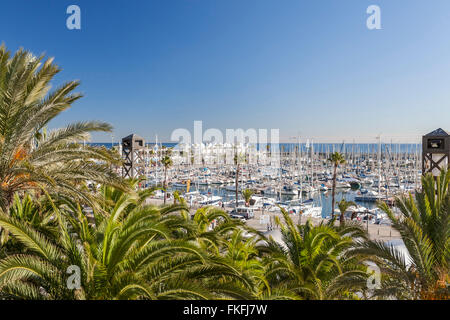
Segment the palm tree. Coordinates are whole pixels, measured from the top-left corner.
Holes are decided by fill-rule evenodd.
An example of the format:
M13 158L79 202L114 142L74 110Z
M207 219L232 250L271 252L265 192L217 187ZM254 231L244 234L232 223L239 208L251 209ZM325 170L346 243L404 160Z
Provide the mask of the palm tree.
M237 207L238 203L238 199L239 191L238 193L239 185L239 176L241 169L240 167L241 163L245 161L245 156L242 155L237 153L236 149L235 148L234 163L236 167L235 180L235 194L236 198L235 203L235 207Z
M34 190L40 192L42 188L48 188L62 195L66 195L84 201L90 201L89 190L82 187L85 181L89 180L95 183L108 184L123 187L121 181L110 169L110 163L120 163L118 156L106 149L79 145L77 141L88 140L92 131L111 132L111 127L108 123L94 121L75 123L47 133L45 128L50 121L80 98L81 94L73 93L80 83L76 81L68 82L50 92L50 82L60 70L53 62L52 58L43 61L44 56L35 57L30 52L20 49L12 56L5 46L1 44L0 49L0 207L7 211L13 200L14 194L18 191Z
M252 297L253 280L250 276L238 268L235 264L219 254L221 250L217 251L205 250L206 246L197 240L211 238L211 230L196 229L197 223L181 215L175 214L181 209L188 209L181 206L158 207L141 205L126 205L124 210L116 210L107 215L95 214L93 223L89 223L79 204L61 201L59 205L51 201L58 232L46 235L28 223L0 211L0 226L9 232L13 238L24 246L20 250L1 259L0 264L0 297L11 299L197 299L232 298L247 299ZM73 289L68 286L67 268L78 267L79 286ZM122 195L118 197L109 197L111 208L124 207L125 200ZM234 230L230 225L224 224L214 231L215 235L226 234ZM221 245L225 241L221 240L214 243ZM211 213L210 218L218 213ZM197 236L199 230L203 235ZM204 226L201 222L198 226Z
M112 272L104 279L110 287L118 286L118 289L109 289L100 294L98 287L90 293L99 299L119 298L124 299L142 298L150 299L194 299L235 298L246 299L250 298L251 281L229 261L225 261L222 255L223 238L243 223L231 220L225 212L213 207L205 207L198 210L192 218L183 198L177 196L179 203L161 208L145 205L145 199L151 194L151 190L127 193L109 187L109 192L104 194L110 211L109 215L96 214L95 228L91 235L77 226L76 220L71 219L74 228L87 239L109 239L110 244L94 242L91 246L93 254L88 256L95 258L90 264L103 265ZM132 190L138 181L130 180ZM109 266L110 262L118 263L117 267ZM126 281L116 275L123 273ZM115 258L110 258L115 254L123 254ZM97 248L106 248L100 253ZM211 230L213 220L217 222ZM104 257L110 257L109 261L104 261ZM125 265L127 270L121 270Z
M249 189L244 189L246 190L243 190L242 194L245 200L246 207L247 206L249 206L253 193L254 194L253 190Z
M84 296L83 289L69 290L66 280L66 272L71 264L83 268L83 255L76 241L68 230L66 221L59 211L52 212L59 231L53 234L46 234L25 220L11 214L6 214L0 208L0 226L10 234L12 238L23 246L16 248L17 252L10 253L0 261L0 297L10 299L76 299ZM52 202L54 210L56 208Z
M332 191L332 211L331 215L334 215L335 205L335 198L336 184L337 170L338 166L345 163L346 161L342 153L337 152L333 152L330 156L328 160L329 161L333 164L334 168L333 174Z
M367 239L367 235L362 227L354 223L338 227L334 226L334 221L314 226L309 221L304 225L295 225L285 210L281 209L283 216L284 224L277 217L276 222L281 228L282 239L281 243L277 242L272 238L266 239L266 245L259 247L266 261L266 278L272 288L283 289L298 299L356 299L356 292L364 292L367 281L367 276L359 254L350 254L352 248L358 245L356 239Z
M395 203L400 212L398 217L385 202L379 203L379 207L387 214L392 223L392 227L399 232L408 253L407 257L393 246L380 241L372 241L364 243L363 248L356 250L360 254L364 254L378 264L386 276L382 280L381 287L374 292L375 296L394 297L401 299L450 299L449 289L450 277L449 272L450 250L450 194L448 189L450 181L450 171L443 171L436 179L430 174L422 177L422 191L416 191L415 197L402 195L396 198Z
M270 287L265 276L265 267L263 261L259 256L258 244L261 240L261 237L255 232L241 228L237 228L223 238L223 248L225 260L229 265L233 265L240 273L245 274L247 278L251 279L253 285L250 291L253 299L273 299L280 298L291 299L293 296L283 296L283 293L275 288Z
M164 187L163 185L164 191L164 204L166 204L167 194L167 170L172 166L173 162L170 156L171 155L166 155L162 158L161 162L164 168Z
M34 228L45 235L56 236L58 232L57 225L55 222L51 206L45 197L38 199L32 195L27 193L21 197L16 193L12 204L9 211L10 216L21 221L26 224ZM26 248L21 243L12 238L7 230L5 229L0 230L0 256L5 256L12 252L19 250L23 250Z
M173 256L174 251L181 252L185 250L191 253L194 249L191 245L177 241L175 251L171 240L156 240L149 243L155 236L171 234L169 228L150 212L135 211L122 221L113 216L102 221L97 229L90 227L81 209L75 219L58 212L60 237L54 238L47 237L16 219L0 213L0 225L7 230L28 249L26 254L20 253L10 255L0 261L0 285L2 296L10 298L49 299L133 299L140 298L155 299L160 293L158 280L154 279L154 283L146 282L141 274L146 268L157 267L167 267L156 264L142 264L142 260L156 255L156 263L165 256ZM75 291L68 287L66 272L69 266L78 266L80 285ZM181 286L179 292L184 291Z
M355 206L356 208L356 203L352 201L348 201L344 199L340 199L342 200L338 203L338 207L340 212L340 216L339 221L340 219L340 225L342 225L345 223L345 219L344 215L348 208L352 206ZM334 214L333 215L334 217Z
M127 186L127 190L110 186L101 186L100 191L96 199L100 203L94 210L96 214L106 216L104 215L124 216L128 215L133 209L143 206L148 198L153 195L156 190L161 188L156 187L139 190L138 186L145 178L139 179L130 179L124 180Z

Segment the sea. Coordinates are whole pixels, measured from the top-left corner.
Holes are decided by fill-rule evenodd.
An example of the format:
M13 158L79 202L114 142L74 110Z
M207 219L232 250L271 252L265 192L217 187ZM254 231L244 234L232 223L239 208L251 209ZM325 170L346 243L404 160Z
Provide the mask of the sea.
M277 145L271 145L271 150L277 146L278 146L278 150L286 152L300 151L305 152L311 151L311 146L315 152L321 153L330 152L339 152L348 154L352 153L377 154L379 147L382 153L399 154L397 153L406 154L416 154L421 152L422 148L422 144L404 143L354 143L307 143L280 143ZM119 143L88 143L89 145L96 146L103 146L109 149L113 146L117 146ZM168 148L173 148L177 146L177 143L158 143L158 146L164 146ZM255 144L257 150L265 149L267 145L259 144ZM146 146L150 147L155 146L155 143L147 143Z

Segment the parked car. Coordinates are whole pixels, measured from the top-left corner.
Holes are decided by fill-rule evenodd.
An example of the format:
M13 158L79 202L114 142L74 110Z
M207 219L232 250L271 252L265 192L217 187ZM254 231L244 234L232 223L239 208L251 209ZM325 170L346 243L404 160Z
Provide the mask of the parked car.
M239 220L244 221L246 220L244 216L240 215L233 214L229 216L233 219L235 219Z
M246 219L250 219L254 217L254 210L253 208L245 207L237 207L237 208L231 211L230 214L231 215L238 215L243 217Z

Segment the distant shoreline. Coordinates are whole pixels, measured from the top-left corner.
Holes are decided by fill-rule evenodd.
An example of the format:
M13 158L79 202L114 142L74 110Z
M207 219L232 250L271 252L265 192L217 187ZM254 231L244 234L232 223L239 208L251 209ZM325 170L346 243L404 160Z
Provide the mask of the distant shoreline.
M313 146L314 151L319 153L333 150L346 153L356 152L357 153L376 153L379 147L378 143L351 143L346 142L334 143L315 143L308 144L304 142L298 143L284 143L280 142L278 145L280 152L282 148L287 152L296 150L296 147L300 145L302 153L310 150L309 146ZM422 143L389 143L385 142L380 144L382 153L388 152L395 153L412 153L421 152L422 148ZM93 146L103 146L109 149L113 146L118 146L120 142L86 142L86 144ZM160 145L168 148L172 148L178 145L178 143L164 142L158 142L158 146ZM262 146L272 145L270 143L264 144L257 143L256 146L257 146L256 150L260 150L261 145ZM146 142L146 146L155 146L156 142Z

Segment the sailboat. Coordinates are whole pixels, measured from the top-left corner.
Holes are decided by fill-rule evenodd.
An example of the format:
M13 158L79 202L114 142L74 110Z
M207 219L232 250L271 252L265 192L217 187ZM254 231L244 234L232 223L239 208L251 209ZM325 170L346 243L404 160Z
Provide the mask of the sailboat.
M322 216L322 207L320 206L311 206L313 207L308 207L304 210L302 215L306 217L319 218L323 217Z

